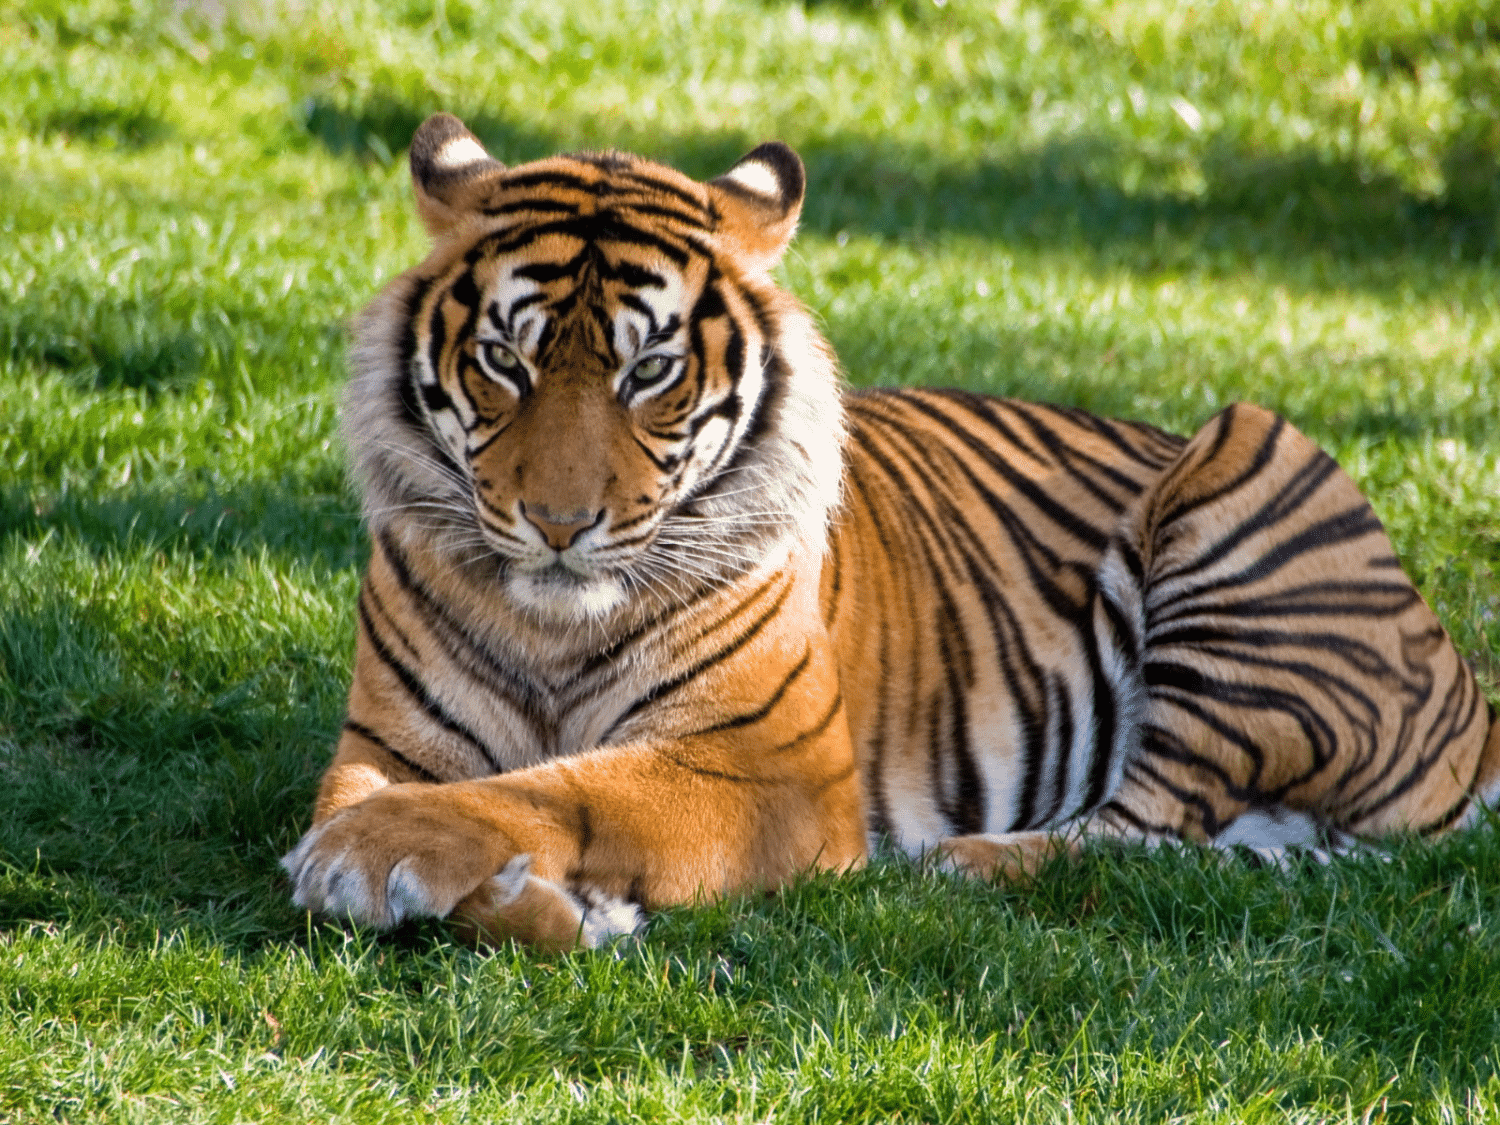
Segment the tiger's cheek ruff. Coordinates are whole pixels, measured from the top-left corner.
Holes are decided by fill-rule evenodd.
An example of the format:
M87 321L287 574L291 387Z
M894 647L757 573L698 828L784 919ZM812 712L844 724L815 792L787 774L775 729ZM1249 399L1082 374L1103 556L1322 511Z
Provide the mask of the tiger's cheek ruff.
M350 358L351 376L342 398L341 427L355 482L362 495L364 514L373 527L388 524L392 515L422 504L455 505L465 501L467 481L449 442L434 434L410 370L420 340L412 322L431 289L431 280L411 274L388 286L356 319Z

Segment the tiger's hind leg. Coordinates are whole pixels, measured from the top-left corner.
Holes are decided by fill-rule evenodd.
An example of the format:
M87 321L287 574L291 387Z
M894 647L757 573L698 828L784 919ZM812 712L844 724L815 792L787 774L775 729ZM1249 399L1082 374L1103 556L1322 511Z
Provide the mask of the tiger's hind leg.
M1500 785L1500 739L1474 675L1402 570L1379 520L1354 484L1322 450L1273 413L1242 405L1226 409L1198 433L1160 479L1129 510L1101 571L1101 593L1120 604L1141 629L1141 670L1145 693L1138 748L1125 764L1119 788L1091 820L1091 831L1233 843L1276 838L1282 813L1301 814L1320 827L1368 838L1396 831L1439 832L1475 818L1477 800L1493 800Z
M946 838L937 845L933 854L941 866L982 878L1015 883L1030 878L1054 858L1077 856L1084 836L1080 832L1036 830L993 834L972 834Z
M934 851L940 866L982 878L1012 883L1030 879L1055 858L1076 857L1083 848L1105 840L1151 846L1180 843L1183 837L1173 832L1141 830L1111 808L1058 830L966 835L944 839ZM1362 847L1356 838L1305 813L1281 807L1248 810L1234 817L1208 844L1226 853L1249 856L1263 864L1281 867L1300 854L1321 863Z
M1013 881L1030 877L1050 860L1102 839L1153 844L1190 840L1280 866L1299 853L1324 862L1372 837L1405 830L1432 834L1474 822L1484 806L1500 804L1500 730L1470 670L1403 571L1374 512L1353 483L1319 447L1269 411L1242 405L1227 409L1206 426L1127 512L1099 570L1095 622L1108 620L1122 660L1137 667L1142 698L1132 702L1139 736L1100 807L1054 829L945 838L934 849L944 865L977 875Z

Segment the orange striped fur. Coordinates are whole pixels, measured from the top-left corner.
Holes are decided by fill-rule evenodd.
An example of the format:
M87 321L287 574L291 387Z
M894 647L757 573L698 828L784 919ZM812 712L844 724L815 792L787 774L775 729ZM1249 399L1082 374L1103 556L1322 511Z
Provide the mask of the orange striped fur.
M359 319L344 419L372 537L347 721L306 835L285 861L299 904L385 926L412 915L451 916L471 934L554 947L595 944L640 926L641 909L782 882L802 871L856 866L881 839L985 875L1017 876L1095 836L1279 848L1465 825L1500 788L1500 732L1470 670L1400 568L1374 513L1334 462L1281 419L1248 405L1225 410L1190 440L1072 410L946 391L842 391L833 358L804 310L768 277L794 232L804 187L801 164L786 146L765 145L707 184L633 156L581 154L505 169L453 118L440 114L419 129L410 153L419 209L435 240L428 259L389 285Z

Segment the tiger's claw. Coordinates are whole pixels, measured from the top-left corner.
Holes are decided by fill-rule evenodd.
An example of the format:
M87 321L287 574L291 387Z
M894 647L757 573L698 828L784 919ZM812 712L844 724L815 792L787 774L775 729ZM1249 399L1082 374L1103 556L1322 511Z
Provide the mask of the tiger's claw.
M457 817L443 817L435 810L418 808L393 786L310 829L281 862L293 884L293 902L302 908L385 929L413 917L447 917L459 902L502 866L506 857L496 854L496 842L483 826Z

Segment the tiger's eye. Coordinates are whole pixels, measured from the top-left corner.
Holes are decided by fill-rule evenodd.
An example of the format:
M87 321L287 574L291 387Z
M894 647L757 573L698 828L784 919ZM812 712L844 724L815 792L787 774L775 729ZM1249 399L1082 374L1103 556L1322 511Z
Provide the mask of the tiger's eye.
M671 370L671 362L667 357L659 356L646 358L630 370L630 375L638 384L648 385L662 378Z
M501 344L486 341L481 347L482 356L486 364L496 371L508 373L512 373L521 366L521 361L510 349Z

